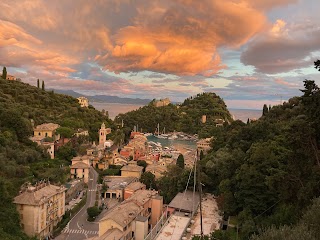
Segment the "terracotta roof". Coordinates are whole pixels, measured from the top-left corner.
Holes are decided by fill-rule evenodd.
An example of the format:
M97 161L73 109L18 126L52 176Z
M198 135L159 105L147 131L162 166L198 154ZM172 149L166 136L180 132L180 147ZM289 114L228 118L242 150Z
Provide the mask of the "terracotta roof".
M122 233L119 229L115 228L112 228L114 229L110 229L101 236L96 238L91 239L94 240L104 240L117 239L121 239L122 235L123 237L123 231Z
M79 163L76 163L70 166L71 169L88 169L91 167L85 163L81 162L77 162Z
M48 199L49 198L57 194L65 191L65 188L52 185L48 185L38 190L28 190L19 195L14 198L14 203L18 204L29 205L39 205L45 203Z
M142 172L143 168L142 166L132 165L125 165L127 166L123 166L121 169L121 171L127 171L138 172Z
M135 182L131 183L125 188L129 190L135 191L139 189L147 187L146 186L146 185L140 182Z
M47 123L43 124L36 126L35 130L55 130L60 127L58 124L50 123Z
M112 220L119 224L119 225L123 227L127 226L129 222L131 222L142 210L144 208L139 206L139 205L132 201L127 201L129 202L124 202L122 203L118 206L114 208L105 215L101 220L102 221L108 220Z

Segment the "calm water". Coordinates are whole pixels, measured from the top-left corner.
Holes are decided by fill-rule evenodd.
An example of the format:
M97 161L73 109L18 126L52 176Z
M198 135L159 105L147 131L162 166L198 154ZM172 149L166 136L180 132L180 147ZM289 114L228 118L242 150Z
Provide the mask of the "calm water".
M139 107L143 107L145 105L131 104L110 103L104 103L93 102L89 103L92 104L96 109L100 110L104 109L109 112L109 118L114 119L118 114L127 112L138 109ZM247 118L254 119L258 119L262 114L262 110L241 109L229 109L229 110L233 116L234 115L235 119L239 119L245 122L247 122Z
M149 136L147 137L148 141L159 142L161 143L162 147L166 147L175 146L177 148L182 147L192 149L196 149L196 143L195 141L179 140L173 140L157 138L153 136Z

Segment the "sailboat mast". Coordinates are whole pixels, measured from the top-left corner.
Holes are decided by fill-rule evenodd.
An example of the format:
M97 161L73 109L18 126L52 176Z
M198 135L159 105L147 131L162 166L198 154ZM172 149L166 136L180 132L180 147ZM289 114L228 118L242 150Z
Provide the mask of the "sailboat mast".
M197 169L198 171L198 184L199 192L200 208L200 225L201 229L200 234L200 239L203 239L203 224L202 207L202 188L201 179L200 168L200 164L199 164ZM199 157L199 153L197 149L197 163L198 165L200 159Z

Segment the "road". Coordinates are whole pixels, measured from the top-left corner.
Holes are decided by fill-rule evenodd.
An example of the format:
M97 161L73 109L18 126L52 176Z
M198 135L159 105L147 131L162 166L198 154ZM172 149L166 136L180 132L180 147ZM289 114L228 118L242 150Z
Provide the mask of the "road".
M89 173L89 178L86 204L84 206L70 221L66 227L59 236L54 239L59 240L80 240L90 238L98 235L98 223L92 222L87 222L87 208L94 206L96 198L97 184L98 173L91 167Z

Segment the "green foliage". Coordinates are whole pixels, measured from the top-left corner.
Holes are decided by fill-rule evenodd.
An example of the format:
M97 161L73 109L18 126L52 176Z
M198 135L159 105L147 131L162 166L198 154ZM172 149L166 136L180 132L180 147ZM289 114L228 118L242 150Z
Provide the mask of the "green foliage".
M87 208L88 220L90 221L94 221L95 217L97 217L101 212L97 206L95 206Z
M61 137L66 138L71 138L74 134L74 130L68 127L59 127L56 131L57 134L60 134Z
M319 196L320 188L320 148L320 90L314 82L306 79L303 91L303 96L290 99L282 105L272 106L264 116L257 121L246 124L236 121L223 128L216 129L212 132L215 139L212 151L205 156L200 162L202 170L202 181L205 185L204 190L211 192L219 196L217 200L220 208L226 216L238 216L241 239L247 239L260 229L268 228L273 225L281 228L284 224L291 225L297 222L302 210L308 206L313 198ZM294 230L297 235L305 230L305 223ZM281 239L282 235L277 232L279 238L270 236L262 239ZM292 227L284 227L282 231L288 234ZM308 236L301 235L300 239L307 239ZM270 234L277 230L271 229Z
M145 160L138 160L137 163L138 166L142 166L143 168L143 172L145 172L145 170L148 164L147 164Z
M70 159L76 155L71 143L61 147L56 154L58 159L51 160L41 147L29 140L33 133L31 122L31 118L36 125L51 122L57 123L64 127L74 130L78 128L88 129L92 140L98 139L98 129L103 121L112 126L111 121L93 108L86 109L80 108L77 100L71 97L44 91L40 89L18 81L9 81L0 79L0 202L4 204L0 204L0 239L29 239L21 232L20 226L19 217L14 204L12 202L13 198L17 195L22 184L27 181L32 183L42 179L49 179L52 183L57 184L66 182L70 171L68 167Z
M2 79L6 79L7 77L7 72L6 67L3 67L2 75Z
M180 153L177 159L176 164L176 165L183 169L184 169L185 166L184 161L184 156L181 154Z
M269 110L266 104L264 104L263 107L263 112L262 114L263 116L267 115L267 114Z
M141 182L145 184L147 189L151 189L149 188L155 189L157 188L156 185L155 175L150 172L145 172L141 174L140 182Z
M279 229L274 226L266 230L259 235L255 235L250 239L255 240L293 240L298 239L313 240L320 239L320 231L319 233L320 225L320 198L316 198L318 199L313 200L313 203L303 215L300 221L296 225L292 226L281 226Z
M227 109L225 104L220 97L213 93L203 93L187 99L180 105L175 105L171 104L161 107L155 107L152 100L149 104L134 111L129 112L125 114L119 114L115 119L115 121L119 126L123 120L125 126L132 128L138 124L146 132L155 132L158 123L160 123L162 129L164 126L167 132L180 131L188 133L197 133L204 127L201 121L202 114L207 116L207 121L206 126L210 129L216 126L213 120L221 118L231 123L232 119L231 116Z
M182 169L179 167L175 165L169 165L168 167L168 171L160 178L156 181L157 188L162 196L163 196L165 204L166 203L170 203L171 200L176 196L178 192L183 192L185 189L188 178L190 171L191 170L186 169ZM193 175L192 173L191 178L189 184L190 187L193 187Z

